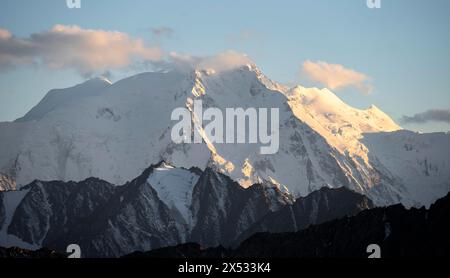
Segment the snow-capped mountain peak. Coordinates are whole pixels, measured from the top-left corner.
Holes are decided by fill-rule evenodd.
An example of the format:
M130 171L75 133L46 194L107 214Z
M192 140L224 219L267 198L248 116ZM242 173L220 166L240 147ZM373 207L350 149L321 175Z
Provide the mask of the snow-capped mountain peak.
M16 120L16 122L23 122L35 120L39 120L49 113L56 109L59 109L65 106L84 98L91 97L99 94L113 83L104 77L97 77L89 80L83 83L70 88L64 89L57 89L49 91L44 98L23 117Z
M347 152L351 155L363 157L367 162L367 156L366 151L359 141L363 136L364 133L381 132L389 132L401 130L401 127L394 122L391 118L374 105L365 110L356 109L343 102L340 98L328 89L306 88L300 86L296 86L285 94L289 97L289 104L297 117L308 124L312 128L326 139L328 143L339 150L343 153Z
M222 70L206 68L202 70L143 73L112 83L98 79L71 88L52 91L23 118L16 122L0 124L0 171L13 178L19 186L35 180L72 180L79 181L92 176L98 177L115 184L121 184L140 174L145 167L163 160L177 167L205 169L209 165L245 187L263 181L275 184L280 188L286 187L295 196L303 196L322 187L346 187L367 195L378 205L402 202L407 205L428 204L438 195L450 188L448 175L450 163L444 163L433 149L441 149L440 157L448 152L442 145L449 140L447 135L415 161L408 162L411 169L421 168L426 157L427 165L439 169L432 181L424 185L425 172L408 171L398 166L386 167L393 155L401 155L404 143L393 146L397 150L387 153L367 136L388 133L397 138L403 138L400 127L388 116L375 106L362 110L350 107L328 89L305 88L300 86L289 89L269 79L254 65ZM202 100L204 108L214 107L224 111L228 108L278 108L280 112L279 152L272 155L260 155L260 144L229 144L213 143L203 134L204 144L175 144L171 139L171 129L175 123L171 119L171 112L178 107L189 107L194 100ZM172 192L164 192L167 188L162 181L158 193L167 197L165 201L182 212L188 201L183 197L193 183L184 184ZM417 148L428 143L433 136L414 135ZM164 180L164 173L173 171L166 165L154 178L153 183ZM430 192L440 192L426 197L416 189L426 185Z

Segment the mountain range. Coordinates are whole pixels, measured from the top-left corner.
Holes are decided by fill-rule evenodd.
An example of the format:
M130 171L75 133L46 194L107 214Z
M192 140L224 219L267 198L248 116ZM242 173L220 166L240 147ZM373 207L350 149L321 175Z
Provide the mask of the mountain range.
M375 243L380 247L380 258L447 258L450 245L448 237L450 226L448 220L450 216L450 194L431 205L429 209L406 209L401 205L365 210L354 216L341 218L321 224L311 226L301 231L282 233L259 233L252 236L234 248L226 248L222 246L211 248L203 248L200 244L190 243L143 252L134 252L125 257L130 258L225 258L229 259L238 258L270 258L274 259L287 258L367 258L373 253L367 248Z
M18 188L35 180L81 181L90 177L97 177L114 184L122 184L136 177L148 166L163 160L179 167L204 169L209 166L216 168L245 187L255 183L270 182L284 188L296 197L304 196L323 187L345 187L366 195L378 205L401 203L407 206L429 205L438 198L443 196L450 190L450 135L443 133L421 134L401 129L392 119L375 106L362 110L350 107L327 89L306 88L300 87L288 88L270 80L253 64L230 70L199 69L187 72L179 71L144 73L121 80L113 84L104 78L93 79L71 88L50 91L39 104L23 117L13 122L0 123L0 173L10 178ZM203 144L174 144L169 133L174 123L171 119L172 110L179 107L191 108L192 100L201 99L205 107L214 107L224 110L230 107L280 108L280 150L275 155L260 155L260 144L214 144L205 139Z
M188 259L211 258L215 259L222 258L228 259L239 258L262 258L266 259L334 257L345 258L367 258L373 252L367 249L375 243L380 249L379 255L383 258L427 257L432 258L447 257L450 246L450 242L447 237L450 231L450 226L448 220L450 212L450 194L431 205L429 209L424 208L418 209L414 208L406 209L401 205L395 205L387 207L367 209L353 216L346 216L319 224L312 225L302 230L293 232L273 233L266 232L254 234L233 248L221 246L207 248L203 245L196 243L187 243L145 251L136 251L124 256L126 258L156 258L160 259L169 258ZM65 258L64 252L58 252L45 248L38 249L33 251L15 247L11 248L0 247L0 258ZM343 196L347 190L343 189L336 196ZM331 188L327 195L334 195L336 191ZM317 191L316 196L320 195Z
M163 162L148 168L139 176L126 184L118 186L96 178L90 178L81 182L35 181L19 190L0 193L0 246L17 246L34 250L44 247L61 252L65 252L65 248L72 243L78 244L86 257L118 257L139 250L143 251L190 242L197 242L206 247L238 245L248 235L261 228L260 222L265 223L273 221L275 211L282 214L284 210L295 211L297 215L291 220L289 213L276 220L286 224L277 228L282 231L296 231L307 226L348 215L353 215L365 209L372 208L373 204L364 196L344 188L338 189L324 188L304 198L294 201L290 195L283 192L271 184L255 184L245 189L227 176L208 168L204 170L176 168ZM185 187L177 191L166 189L174 185L184 183ZM291 221L298 221L298 226L292 227Z
M118 257L129 253L193 242L209 247L219 246L236 247L245 239L258 232L296 232L317 224L355 214L367 209L399 204L409 207L429 206L450 191L450 134L441 133L421 134L403 129L375 105L363 110L350 107L328 89L288 87L270 80L253 64L222 70L206 68L143 73L113 83L105 78L95 78L71 88L52 90L23 117L13 122L0 122L0 246L15 246L35 250L44 247L63 252L68 244L78 243L87 257ZM183 106L191 112L192 121L197 120L191 105L196 100L201 100L205 108L278 108L280 113L279 150L276 154L260 155L261 144L214 144L201 129L202 144L174 143L171 137L171 112Z

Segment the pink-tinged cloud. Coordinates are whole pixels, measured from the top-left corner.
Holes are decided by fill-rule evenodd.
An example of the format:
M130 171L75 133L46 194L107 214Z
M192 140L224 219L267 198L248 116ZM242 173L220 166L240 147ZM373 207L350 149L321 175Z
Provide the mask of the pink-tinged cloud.
M343 65L337 64L331 64L321 61L314 62L310 61L305 61L302 66L302 74L307 78L312 81L323 85L330 89L334 90L338 90L347 87L354 87L363 92L364 93L369 93L373 89L371 84L369 83L371 79L370 77L364 74L351 69L346 69Z
M169 56L166 62L163 66L169 69L173 69L185 71L190 71L195 69L200 70L206 70L210 69L218 72L231 70L245 66L252 65L254 64L252 60L245 54L240 53L231 50L223 52L210 56L195 56L173 52Z
M7 30L0 28L0 39L8 39L12 37L11 33Z
M73 68L84 74L92 72L119 68L130 65L137 59L141 59L149 61L156 61L162 59L163 55L163 51L158 47L147 47L141 39L133 38L123 32L85 29L75 26L56 25L52 29L38 33L33 34L27 38L17 38L8 31L0 28L0 68L18 65L35 63L42 64L54 69L69 68Z

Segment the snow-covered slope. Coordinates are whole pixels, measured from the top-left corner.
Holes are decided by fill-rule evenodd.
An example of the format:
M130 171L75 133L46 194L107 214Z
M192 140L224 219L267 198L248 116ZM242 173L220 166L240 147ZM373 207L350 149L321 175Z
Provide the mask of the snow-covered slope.
M190 72L172 71L165 73L145 73L125 79L113 84L99 80L89 81L74 88L53 92L35 108L34 112L17 122L0 124L0 171L14 178L18 185L27 184L34 180L72 180L79 181L89 177L98 177L115 184L121 184L140 174L146 166L164 160L178 167L205 169L207 165L227 175L245 187L258 182L276 184L280 189L287 190L296 196L304 196L323 187L346 187L369 196L378 206L400 202L408 206L414 205L429 204L443 192L450 190L450 181L443 170L434 176L432 182L426 178L415 179L415 171L402 170L401 155L395 164L387 162L392 154L385 151L385 140L366 140L386 131L393 140L403 140L403 131L385 114L374 106L366 110L359 110L348 106L330 91L297 87L289 89L270 80L253 64L234 69L222 71L199 69ZM260 144L176 144L170 139L171 128L176 123L170 120L172 111L179 107L192 108L193 100L202 100L205 107L219 107L223 112L227 108L280 108L280 150L272 155L260 155ZM192 183L184 183L179 187L169 189L161 182L158 193L183 214L184 194ZM423 150L427 155L427 163L434 165L440 163L440 169L446 169L450 163L440 152ZM450 135L439 135L441 140L434 140L435 135L430 135L436 150L446 148L450 139ZM411 140L422 140L421 134L411 134ZM431 192L425 196L418 188ZM91 84L104 84L95 89Z
M351 155L365 156L364 148L359 141L362 137L362 133L385 132L396 131L402 129L390 117L373 105L366 110L359 110L348 105L327 89L307 88L297 86L286 93L289 99L289 104L297 117L306 123L327 140L327 142L335 147L342 153L346 152Z
M172 166L165 163L156 167L150 175L147 181L157 192L159 197L168 207L177 209L188 224L193 220L189 210L192 200L192 191L199 178L200 174L186 169L176 168Z
M445 195L449 192L450 172L450 134L442 133L438 133L422 134L409 131L400 131L392 133L366 133L361 141L369 149L369 164L376 168L382 169L388 177L392 178L392 184L398 184L399 190L403 190L411 193L411 196L417 196L415 205L430 204Z
M70 104L74 101L87 97L97 95L107 88L111 83L108 79L104 78L96 78L88 81L82 84L66 89L58 89L52 90L43 98L39 104L34 107L23 117L16 120L16 122L20 122L36 120L43 118L46 114L50 113L54 110Z
M51 111L39 120L17 123L8 123L8 129L15 129L14 124L25 126L20 128L21 134L14 136L0 134L1 170L15 178L17 184L24 185L36 179L43 180L82 180L89 177L98 177L117 184L121 184L137 176L149 165L162 160L171 153L171 160L176 165L205 167L209 157L209 153L205 145L177 145L171 142L170 133L172 124L170 117L173 108L185 106L186 99L178 96L184 94L192 87L191 78L176 72L166 73L148 73L130 77L87 97L72 98L71 102ZM76 87L78 92L83 87L91 88L91 81Z

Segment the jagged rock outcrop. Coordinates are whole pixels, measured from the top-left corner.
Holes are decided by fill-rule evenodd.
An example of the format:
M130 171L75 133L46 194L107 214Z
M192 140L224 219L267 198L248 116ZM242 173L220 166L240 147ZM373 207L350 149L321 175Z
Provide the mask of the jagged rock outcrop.
M329 257L350 258L366 258L370 255L367 251L368 245L377 244L380 248L382 258L393 258L416 257L424 258L439 257L447 257L450 244L448 237L450 233L450 193L447 196L439 200L428 209L407 209L400 204L382 208L375 208L363 211L355 216L340 219L313 226L297 232L283 233L259 233L252 236L234 249L228 249L221 247L204 249L201 245L193 243L144 252L135 252L126 257L190 258L306 258Z

